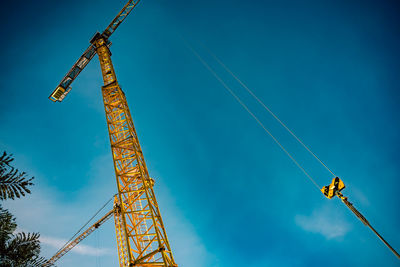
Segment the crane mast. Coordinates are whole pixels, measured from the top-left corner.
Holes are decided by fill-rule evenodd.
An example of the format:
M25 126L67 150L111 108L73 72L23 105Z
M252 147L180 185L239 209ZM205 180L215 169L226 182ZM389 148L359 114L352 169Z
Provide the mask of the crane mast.
M160 266L173 267L177 266L174 260L153 188L154 180L150 178L132 119L125 95L118 83L111 58L109 37L123 21L140 0L129 0L103 33L96 33L92 39L89 47L73 66L49 97L54 102L61 102L69 92L71 84L96 53L99 57L100 65L103 79L102 94L116 178L118 192L116 201L120 209L118 213L114 213L114 218L120 267L133 266Z
M121 237L118 246L121 267L128 264L142 266L176 266L153 189L154 181L150 178L125 96L117 81L106 37L98 32L90 42L95 45L99 58L104 84L102 91L104 105L112 153L117 184L119 201L121 209L121 222L118 222L117 235Z

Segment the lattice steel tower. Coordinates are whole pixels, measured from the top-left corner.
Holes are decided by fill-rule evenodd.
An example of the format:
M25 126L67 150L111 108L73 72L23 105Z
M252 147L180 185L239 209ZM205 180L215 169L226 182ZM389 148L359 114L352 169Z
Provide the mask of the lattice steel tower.
M120 266L176 266L156 199L153 188L154 180L150 178L124 93L118 84L111 58L109 37L127 16L139 1L130 0L110 24L103 33L96 33L92 39L89 47L78 60L49 97L54 102L63 100L70 90L70 85L97 52L99 58L104 84L102 91L104 105L116 177L118 192L115 202L118 208L114 215Z

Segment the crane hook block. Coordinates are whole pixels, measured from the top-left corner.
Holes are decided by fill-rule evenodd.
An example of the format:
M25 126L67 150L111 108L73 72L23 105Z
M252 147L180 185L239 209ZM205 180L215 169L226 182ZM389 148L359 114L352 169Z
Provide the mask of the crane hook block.
M321 190L324 195L328 198L330 199L332 198L338 193L345 188L345 186L343 182L340 178L336 177L334 177L330 185L324 186Z

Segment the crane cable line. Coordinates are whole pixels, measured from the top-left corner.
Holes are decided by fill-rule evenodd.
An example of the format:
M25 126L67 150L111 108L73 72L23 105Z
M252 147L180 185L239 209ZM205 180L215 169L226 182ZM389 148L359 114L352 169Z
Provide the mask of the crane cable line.
M264 130L286 154L317 188L320 191L329 199L337 195L345 205L361 220L363 224L370 228L374 233L393 253L396 257L400 259L400 255L372 226L368 221L348 200L340 191L345 188L344 183L337 177L333 179L331 184L320 189L320 187L308 173L294 158L263 124L257 117L232 90L205 61L181 35L181 38L189 49L190 49L199 60L210 72L224 87L239 103L256 121ZM255 94L224 64L207 48L203 45L220 65L240 83L275 119L295 138L298 142L332 174L335 176L334 174L318 157L272 112Z
M276 114L270 110L270 108L263 103L246 84L239 79L217 56L213 53L203 44L203 45L212 57L241 85L259 104L263 106L263 108L271 114L281 125L283 127L309 152L321 165L335 177L337 177L336 176L330 168L313 152L311 150L308 146L304 144L300 138L296 136L290 128L288 128L286 124L282 122Z
M321 188L311 176L301 165L292 155L291 153L286 150L286 149L279 141L264 125L258 118L236 94L232 90L204 60L194 49L186 40L181 37L187 46L207 69L236 100L253 118L263 129L274 141L285 153L295 164L307 177L314 185L319 192Z
M77 231L59 250L54 254L57 254L67 246L82 230L98 215L109 203L112 200L116 194L114 194L97 212Z

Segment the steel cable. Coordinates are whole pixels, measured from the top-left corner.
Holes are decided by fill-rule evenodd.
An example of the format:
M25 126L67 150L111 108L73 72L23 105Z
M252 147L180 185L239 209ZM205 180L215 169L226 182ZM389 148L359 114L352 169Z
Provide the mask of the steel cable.
M62 250L78 235L82 230L83 229L96 217L101 210L103 210L114 197L116 195L113 195L96 213L76 232L56 253L54 254L56 254L60 252Z
M205 61L182 36L181 37L186 45L207 69L224 87L253 118L275 142L287 155L296 165L308 178L315 186L319 192L321 187L314 180L307 172L294 158L276 138L272 134L263 124L257 117L247 106L232 90L222 79ZM247 92L275 118L301 145L321 164L334 176L336 176L322 161L316 154L312 152L310 148L303 143L263 102L230 70L227 66L206 47L203 45L208 51L215 60L238 82L245 88ZM351 203L346 200L348 199L341 194L341 199L346 205L365 225L369 227L390 250L400 259L400 256L394 248L385 240L383 238L369 223L362 214L355 209Z
M289 129L286 124L282 122L276 114L270 110L270 108L263 103L254 93L253 91L249 89L247 85L238 78L221 60L204 45L203 45L212 57L231 75L242 87L246 89L246 90L259 104L263 106L263 108L271 114L281 125L283 127L305 148L321 165L335 177L337 177L336 176L326 164L313 152L312 152L310 148L302 142L302 140L295 135L292 130Z
M263 129L274 141L286 154L295 164L308 178L314 185L318 190L319 192L320 188L320 187L316 182L310 175L296 160L275 137L264 125L257 117L247 106L231 89L218 75L204 60L194 49L184 38L183 40L187 46L207 69L223 86L236 100L253 118Z

